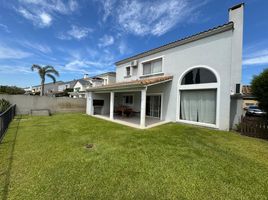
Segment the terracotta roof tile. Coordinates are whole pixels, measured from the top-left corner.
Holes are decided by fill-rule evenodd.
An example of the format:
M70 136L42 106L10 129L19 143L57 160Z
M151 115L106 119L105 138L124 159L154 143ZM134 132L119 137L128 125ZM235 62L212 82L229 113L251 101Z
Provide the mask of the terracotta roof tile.
M103 86L93 87L88 89L87 91L96 91L101 90L118 89L123 89L139 87L145 87L152 84L155 84L163 82L172 80L173 76L158 76L160 77L156 77L150 78L142 79L130 81L119 82Z

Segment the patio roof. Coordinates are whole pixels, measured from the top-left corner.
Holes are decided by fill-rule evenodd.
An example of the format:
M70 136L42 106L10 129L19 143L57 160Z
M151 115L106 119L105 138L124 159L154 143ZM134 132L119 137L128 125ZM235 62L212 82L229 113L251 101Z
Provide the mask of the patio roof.
M116 90L133 89L137 89L141 88L141 89L151 85L163 83L172 80L173 76L159 76L161 77L156 77L143 79L135 80L131 81L119 82L102 86L88 88L87 91L95 91L93 92L100 91L107 91Z

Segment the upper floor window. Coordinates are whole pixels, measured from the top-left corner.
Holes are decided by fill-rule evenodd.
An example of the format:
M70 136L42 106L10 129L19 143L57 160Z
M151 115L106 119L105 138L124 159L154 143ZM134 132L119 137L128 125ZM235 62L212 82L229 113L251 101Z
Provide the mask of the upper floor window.
M104 85L107 85L108 84L108 80L106 79L104 79Z
M162 72L162 59L159 59L155 60L143 63L143 75L146 75L158 73Z
M181 85L195 84L210 83L216 83L217 81L216 77L213 72L207 69L203 68L196 68L190 71L183 77Z
M130 67L126 67L126 76L130 76L131 74L131 68Z

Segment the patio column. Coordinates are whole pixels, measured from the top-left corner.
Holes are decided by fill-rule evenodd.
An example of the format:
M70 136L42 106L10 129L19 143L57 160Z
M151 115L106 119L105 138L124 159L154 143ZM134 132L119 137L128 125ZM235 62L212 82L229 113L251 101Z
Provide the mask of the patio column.
M140 125L143 129L145 127L145 123L146 107L146 89L145 89L141 91L141 104L140 119Z
M111 92L110 95L110 119L113 120L114 118L114 92Z
M86 112L88 115L93 115L94 111L93 113L93 97L92 92L88 92L87 95L87 99L86 97L87 101Z

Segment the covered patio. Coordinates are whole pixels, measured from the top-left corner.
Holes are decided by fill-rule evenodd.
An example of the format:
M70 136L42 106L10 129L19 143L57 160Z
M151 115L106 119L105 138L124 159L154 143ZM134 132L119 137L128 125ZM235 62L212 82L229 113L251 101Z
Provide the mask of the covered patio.
M164 92L167 86L172 79L172 76L160 76L162 77L157 77L138 80L125 82L121 82L113 84L91 88L87 90L87 114L93 116L137 128L148 128L162 124L167 123L163 116L163 108Z

